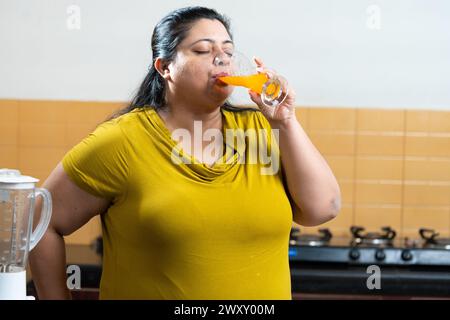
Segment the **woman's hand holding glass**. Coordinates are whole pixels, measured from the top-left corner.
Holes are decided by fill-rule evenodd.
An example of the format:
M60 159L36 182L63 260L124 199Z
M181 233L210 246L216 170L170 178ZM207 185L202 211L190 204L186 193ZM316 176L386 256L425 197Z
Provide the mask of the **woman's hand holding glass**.
M284 92L281 99L278 100L278 104L272 106L268 105L264 102L264 96L253 91L249 89L249 94L252 101L257 104L263 114L267 117L270 122L280 122L287 121L295 117L295 94L294 90L290 87L286 80L272 71L268 69L266 69L262 61L258 58L253 58L257 66L257 73L267 74L269 78L272 77L276 79L281 79L282 83L282 89Z
M218 77L218 80L229 85L245 87L249 89L249 95L252 101L257 104L260 109L270 122L277 121L284 121L296 116L295 115L294 105L295 101L295 92L290 88L286 79L278 74L274 71L266 68L263 63L259 58L254 58L254 66L246 56L238 52L234 52L231 58L224 58L217 56L214 61L217 66L223 63L229 63L231 74L229 75Z

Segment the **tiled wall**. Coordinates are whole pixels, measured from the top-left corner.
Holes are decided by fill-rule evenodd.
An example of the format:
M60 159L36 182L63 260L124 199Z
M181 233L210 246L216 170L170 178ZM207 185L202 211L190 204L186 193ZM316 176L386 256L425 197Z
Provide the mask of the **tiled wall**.
M30 175L40 179L39 185L44 182L46 178L68 150L94 129L105 118L121 107L121 103L100 103L61 101L28 101L0 100L0 167L15 168L20 170L24 174ZM101 231L99 219L96 217L78 231L67 237L67 243L90 243Z
M325 157L332 168L340 184L343 200L343 208L338 218L320 227L328 227L337 235L348 235L349 225L359 225L375 230L386 225L393 227L402 236L417 237L419 227L434 228L444 235L450 234L450 111L428 111L406 110L316 108L300 108L299 118L315 145ZM305 233L319 228L303 228Z
M297 109L298 118L316 146L331 166L341 187L343 202L342 211L336 219L320 227L329 227L335 235L347 235L350 226L356 224L373 230L389 224L403 236L416 236L419 227L435 228L444 235L450 234L450 111L430 111L339 108L301 108ZM0 100L0 167L11 167L44 180L66 152L96 127L95 126L123 104L102 102L28 101ZM71 243L90 243L100 232L99 220L95 218L87 225L66 239ZM319 228L302 228L304 232L312 232Z

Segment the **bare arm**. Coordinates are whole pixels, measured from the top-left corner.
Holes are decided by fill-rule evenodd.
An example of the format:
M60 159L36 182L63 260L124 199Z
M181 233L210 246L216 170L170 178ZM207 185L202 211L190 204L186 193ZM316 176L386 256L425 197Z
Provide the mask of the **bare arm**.
M65 243L63 237L72 233L89 221L92 217L105 211L109 204L109 200L94 196L81 189L74 183L73 183L65 172L60 162L45 182L42 187L47 189L51 193L53 202L52 211L52 218L48 229L43 237L36 247L31 251L29 259L33 280L36 287L39 299L70 299L71 297L66 285L66 272ZM40 201L38 200L36 206L36 213L40 213ZM39 220L36 216L35 221Z
M310 140L297 120L295 116L282 123L277 123L272 126L279 130L279 139L282 164L284 169L289 192L292 197L294 212L294 222L306 226L315 226L326 222L334 218L340 210L340 189L335 177L325 160Z
M341 205L340 188L332 171L325 160L310 140L297 120L295 113L295 91L289 87L287 96L274 113L272 108L264 105L259 95L250 91L250 97L258 106L269 122L272 128L279 130L279 143L282 163L293 210L293 221L304 226L315 226L326 222L334 218L339 213ZM264 72L265 68L263 63L259 58L255 58L255 62L259 71Z

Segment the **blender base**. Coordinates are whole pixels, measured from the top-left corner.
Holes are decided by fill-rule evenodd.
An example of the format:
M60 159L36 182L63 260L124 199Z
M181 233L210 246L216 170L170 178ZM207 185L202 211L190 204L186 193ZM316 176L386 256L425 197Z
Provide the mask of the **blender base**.
M16 272L0 272L0 300L34 300L34 297L26 297L26 270Z

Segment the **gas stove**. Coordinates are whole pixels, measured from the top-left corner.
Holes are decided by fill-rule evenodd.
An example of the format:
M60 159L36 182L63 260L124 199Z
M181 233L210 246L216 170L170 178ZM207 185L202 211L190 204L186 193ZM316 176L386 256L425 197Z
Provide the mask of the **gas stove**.
M289 252L290 261L301 261L343 263L357 265L381 264L386 265L415 265L450 266L450 238L441 238L437 232L429 229L419 229L420 239L405 238L397 240L395 231L389 227L382 228L380 232L365 232L364 227L352 226L350 230L350 237L333 237L329 229L321 229L318 234L302 234L298 228L291 229Z
M433 229L418 229L418 236L414 238L399 238L394 230L389 227L384 227L380 230L367 232L363 227L352 226L348 237L334 237L329 229L322 229L316 234L304 234L297 228L292 228L289 245L289 257L293 292L300 294L330 294L345 297L349 295L355 299L369 295L390 299L394 297L410 298L433 297L443 297L450 298L450 239L441 237ZM379 290L371 290L367 284L371 270L379 270L381 282Z
M419 232L423 240L422 246L425 248L444 250L450 250L450 238L447 238L439 237L439 233L438 233L431 229L420 229Z

